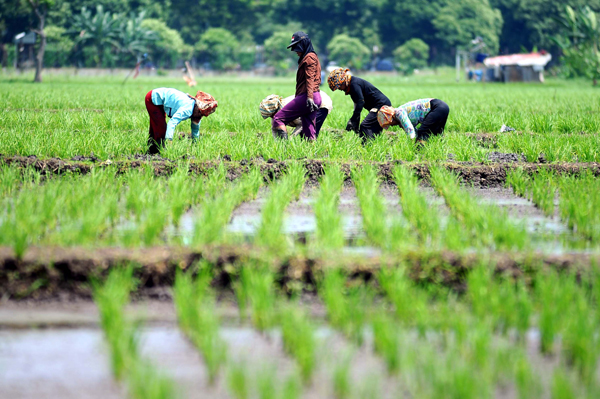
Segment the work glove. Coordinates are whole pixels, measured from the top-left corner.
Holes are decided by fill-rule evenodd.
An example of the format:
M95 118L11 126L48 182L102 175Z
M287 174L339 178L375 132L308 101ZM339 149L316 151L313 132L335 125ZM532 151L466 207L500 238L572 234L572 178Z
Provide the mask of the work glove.
M347 131L351 131L355 129L354 128L352 121L351 120L349 121L348 122L345 130Z
M272 128L273 137L276 139L282 139L286 140L288 139L288 135L286 130L285 129L275 128L273 130Z
M307 106L309 109L311 113L317 111L319 107L317 106L312 98L308 98L307 101Z
M411 139L416 139L416 133L414 132L410 134L409 137Z

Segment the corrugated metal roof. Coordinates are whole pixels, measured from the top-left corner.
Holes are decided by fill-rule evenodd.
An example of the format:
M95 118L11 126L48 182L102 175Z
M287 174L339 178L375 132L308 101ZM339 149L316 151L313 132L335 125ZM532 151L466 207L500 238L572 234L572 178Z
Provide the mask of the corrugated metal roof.
M504 66L508 65L529 66L545 66L552 58L551 54L547 53L542 54L540 53L531 53L527 54L516 54L493 57L489 57L484 60L484 64L487 66Z

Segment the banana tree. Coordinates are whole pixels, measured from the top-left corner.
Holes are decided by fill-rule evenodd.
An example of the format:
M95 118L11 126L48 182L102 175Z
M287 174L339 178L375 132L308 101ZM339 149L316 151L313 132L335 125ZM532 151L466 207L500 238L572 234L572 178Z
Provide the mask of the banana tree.
M145 13L141 11L138 15L132 14L129 19L123 18L121 19L118 31L117 40L119 47L119 52L132 56L133 58L137 58L140 54L148 52L149 45L158 39L157 34L151 30L145 27L142 23L145 17Z
M112 14L108 11L104 11L103 5L97 5L95 15L87 7L83 7L80 14L73 16L73 27L70 32L74 37L76 47L81 51L85 47L90 46L95 48L94 60L97 67L101 67L104 61L104 57L119 48L119 44L118 37L122 19L121 14Z
M598 20L598 16L588 5L575 11L571 6L566 6L564 15L558 21L562 28L561 33L552 39L561 49L563 53L563 61L572 74L577 75L582 75L591 78L595 87L600 76L600 54L599 50L600 42L600 28Z

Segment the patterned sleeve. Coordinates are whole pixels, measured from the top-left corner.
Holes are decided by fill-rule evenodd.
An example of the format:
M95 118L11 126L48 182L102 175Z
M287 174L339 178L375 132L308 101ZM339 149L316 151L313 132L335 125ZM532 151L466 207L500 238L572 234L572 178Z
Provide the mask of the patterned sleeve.
M415 130L413 125L410 120L406 111L403 107L399 107L396 111L395 115L396 119L400 122L400 124L405 131L409 138L414 139L416 136Z
M199 138L199 131L201 120L199 120L196 124L193 120L191 123L191 130L192 140L195 141Z

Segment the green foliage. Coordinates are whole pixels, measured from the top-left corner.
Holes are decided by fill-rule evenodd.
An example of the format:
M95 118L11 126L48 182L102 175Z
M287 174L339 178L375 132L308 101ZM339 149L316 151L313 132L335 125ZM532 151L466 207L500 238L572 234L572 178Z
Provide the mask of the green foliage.
M81 13L73 16L72 27L69 32L73 37L79 56L92 57L96 67L113 66L120 59L119 54L127 56L121 62L136 61L138 56L148 50L149 44L157 40L156 34L143 25L145 13L133 14L128 17L123 14L105 11L103 5L98 4L94 14L86 7L82 7Z
M185 44L178 31L168 27L166 23L160 20L147 18L141 22L141 27L156 34L157 39L149 44L148 49L150 53L150 58L157 64L167 68L174 68L178 59L188 59L191 55L193 48L189 45Z
M327 45L327 49L330 59L336 61L339 65L353 69L366 69L370 60L371 53L369 49L358 39L345 34L340 34L333 37Z
M471 40L478 36L482 38L486 45L487 51L494 53L499 49L499 37L502 27L503 19L500 11L491 6L489 0L465 0L458 2L446 1L442 2L439 10L432 23L436 30L436 37L450 48L457 47L464 47L468 46Z
M577 10L567 5L564 13L559 20L561 25L561 34L553 37L554 42L559 45L563 53L562 59L567 71L567 75L574 76L584 76L593 81L595 87L600 76L600 23L598 14L587 5Z
M408 41L394 50L394 60L399 70L406 74L411 74L416 69L425 68L427 65L427 61L429 57L429 46L423 40L414 38Z
M292 67L293 63L292 55L294 55L290 50L286 48L290 42L291 35L289 32L277 31L272 34L264 43L264 49L266 61L269 65L275 67L276 74L282 74L288 71Z
M210 28L201 35L194 48L210 62L213 68L218 70L231 69L235 68L235 52L239 46L239 42L231 32L223 28Z
M44 61L45 66L50 66L48 67L68 65L70 55L74 45L74 42L66 34L66 28L59 26L47 26L44 30L47 37L47 44Z

